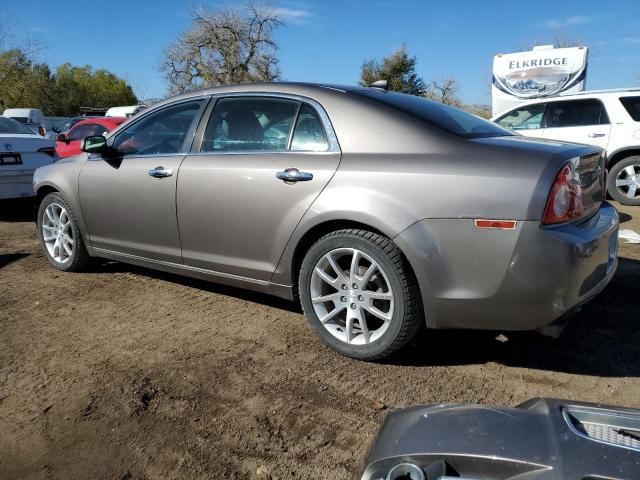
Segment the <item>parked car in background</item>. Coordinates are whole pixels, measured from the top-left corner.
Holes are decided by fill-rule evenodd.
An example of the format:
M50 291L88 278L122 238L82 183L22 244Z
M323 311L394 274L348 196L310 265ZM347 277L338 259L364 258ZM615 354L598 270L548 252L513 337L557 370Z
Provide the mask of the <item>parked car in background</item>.
M103 257L301 300L308 321L323 341L338 352L360 359L375 360L392 354L410 341L422 327L527 330L542 328L566 316L605 288L617 268L618 212L604 201L605 173L601 148L526 138L466 112L418 97L373 88L274 83L228 86L184 94L155 104L106 136L87 136L81 143L86 154L37 170L37 226L44 255L53 266L66 272L81 269L91 257Z
M60 133L57 138L56 147L57 154L61 158L65 158L73 155L77 155L81 153L80 142L85 137L97 135L103 135L115 128L126 120L126 118L118 117L96 117L78 121L67 133Z
M368 449L360 480L453 480L458 479L545 480L628 480L640 478L640 410L607 405L555 399L534 398L512 408L482 405L448 404L418 405L390 411Z
M36 168L53 163L57 158L53 141L35 133L20 123L10 118L0 116L0 199L5 199L34 196L33 181L33 174Z
M107 110L105 114L106 117L129 117L134 115L140 111L144 110L147 107L144 105L134 105L130 106L124 106L112 107Z
M640 89L625 89L584 92L571 95L565 95L528 102L499 115L493 119L498 125L516 130L523 135L531 137L569 141L594 145L605 149L607 155L608 183L608 191L613 198L623 204L630 205L640 205Z
M55 141L58 135L69 121L71 117L50 117L44 116L44 124L46 132L45 137L46 137Z
M60 127L60 131L57 133L66 133L76 124L81 121L96 118L104 118L104 115L96 116L86 116L83 115L79 116L71 117L65 124ZM57 140L58 135L56 135Z
M33 131L33 132L43 136L46 134L46 129L44 123L44 115L40 109L30 108L13 108L7 109L3 112L3 117L11 118Z

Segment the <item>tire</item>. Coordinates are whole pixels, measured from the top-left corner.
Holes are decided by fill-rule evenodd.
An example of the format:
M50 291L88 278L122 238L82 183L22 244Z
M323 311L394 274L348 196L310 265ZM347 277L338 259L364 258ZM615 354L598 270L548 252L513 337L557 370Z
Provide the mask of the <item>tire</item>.
M44 197L38 207L37 220L37 231L43 253L49 262L56 268L62 271L72 272L80 271L86 267L90 260L78 226L75 214L68 203L60 193L54 191ZM56 222L56 212L60 221Z
M331 233L321 238L310 248L302 262L298 287L303 310L308 321L324 343L341 354L361 360L372 361L387 357L398 351L416 336L424 324L422 305L417 282L406 260L396 245L386 237L364 230L346 229Z
M618 162L610 169L607 184L607 190L613 199L624 205L640 205L640 156L630 156ZM628 195L634 194L633 198Z

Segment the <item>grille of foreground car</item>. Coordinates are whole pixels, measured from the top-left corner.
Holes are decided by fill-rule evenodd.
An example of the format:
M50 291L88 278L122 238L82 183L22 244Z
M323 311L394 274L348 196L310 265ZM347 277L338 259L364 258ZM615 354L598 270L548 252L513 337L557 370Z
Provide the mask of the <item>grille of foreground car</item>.
M570 428L577 434L599 442L640 451L640 416L629 412L615 412L603 409L579 408L570 407L563 409L563 414Z

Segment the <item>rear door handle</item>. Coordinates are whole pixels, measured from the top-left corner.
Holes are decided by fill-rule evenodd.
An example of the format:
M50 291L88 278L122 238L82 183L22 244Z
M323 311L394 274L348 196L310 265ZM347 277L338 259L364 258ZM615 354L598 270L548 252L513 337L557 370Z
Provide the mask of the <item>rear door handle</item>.
M588 136L590 138L597 138L604 137L607 135L604 133L589 133Z
M148 175L155 178L163 178L172 176L172 169L165 169L162 165L148 171Z
M276 173L276 178L282 180L286 183L295 183L301 181L309 181L313 179L313 174L308 172L302 172L295 168L288 168L282 171Z

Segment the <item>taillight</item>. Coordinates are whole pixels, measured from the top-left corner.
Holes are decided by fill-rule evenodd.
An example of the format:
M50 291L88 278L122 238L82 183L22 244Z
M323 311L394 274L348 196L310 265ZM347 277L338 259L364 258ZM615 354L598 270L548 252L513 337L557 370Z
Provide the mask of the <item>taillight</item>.
M570 221L583 215L584 211L584 202L582 189L579 182L573 176L571 168L569 164L565 164L557 175L550 192L543 219L543 224L555 224Z
M54 158L54 161L58 160L58 156L56 151L54 147L45 147L38 149L38 152L44 153Z
M46 134L46 130L44 126L40 125L38 129L41 136L45 136Z

